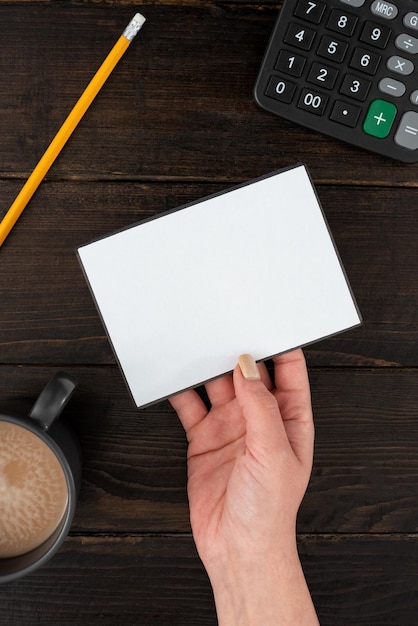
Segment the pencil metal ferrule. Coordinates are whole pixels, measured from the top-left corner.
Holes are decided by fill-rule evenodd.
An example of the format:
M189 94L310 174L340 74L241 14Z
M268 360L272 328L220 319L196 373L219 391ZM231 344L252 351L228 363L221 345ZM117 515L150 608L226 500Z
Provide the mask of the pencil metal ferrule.
M141 28L145 21L145 18L138 12L134 17L129 23L122 35L131 42L137 34Z

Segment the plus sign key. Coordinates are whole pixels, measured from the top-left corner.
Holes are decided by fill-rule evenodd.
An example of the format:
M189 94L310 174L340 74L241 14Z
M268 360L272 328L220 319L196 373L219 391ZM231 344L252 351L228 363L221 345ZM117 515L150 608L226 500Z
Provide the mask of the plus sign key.
M391 129L398 110L395 105L389 102L380 99L376 99L371 103L367 114L363 124L363 130L364 132L377 138L383 138L387 137Z

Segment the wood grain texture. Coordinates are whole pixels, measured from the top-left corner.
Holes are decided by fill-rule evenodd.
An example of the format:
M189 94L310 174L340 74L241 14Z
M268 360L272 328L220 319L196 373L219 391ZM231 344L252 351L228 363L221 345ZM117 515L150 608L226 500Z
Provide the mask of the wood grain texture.
M191 537L70 537L62 549L38 574L0 588L0 626L31 626L40 623L44 626L99 624L103 626L167 626L215 626L217 622L209 581L196 553ZM333 536L319 537L299 536L299 551L322 626L385 626L415 626L418 607L418 597L416 593L416 563L418 559L417 537L393 537Z
M251 91L281 2L232 0L146 0L140 6L124 0L70 1L0 0L0 170L1 218L108 51L136 10L148 19L43 182L0 252L0 411L27 414L40 390L59 368L77 377L80 384L64 415L77 429L83 450L83 480L73 529L62 549L45 568L21 581L0 587L0 626L95 626L215 626L216 618L210 585L191 538L187 497L186 439L180 423L167 401L140 411L134 407L111 350L76 257L76 246L125 226L300 161L308 166L363 318L364 326L306 348L316 428L315 458L311 481L298 518L300 553L322 626L417 626L418 490L418 164L408 166L349 146L270 115L256 106Z

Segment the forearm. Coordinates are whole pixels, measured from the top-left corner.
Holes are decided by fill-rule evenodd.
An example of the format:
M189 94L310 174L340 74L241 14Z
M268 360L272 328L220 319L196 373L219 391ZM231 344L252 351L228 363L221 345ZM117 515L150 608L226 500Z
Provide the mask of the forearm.
M297 552L296 547L290 554L282 555L280 559L263 559L258 566L242 562L228 563L221 569L217 568L216 575L211 578L215 600L219 626L296 626L318 626L318 621Z

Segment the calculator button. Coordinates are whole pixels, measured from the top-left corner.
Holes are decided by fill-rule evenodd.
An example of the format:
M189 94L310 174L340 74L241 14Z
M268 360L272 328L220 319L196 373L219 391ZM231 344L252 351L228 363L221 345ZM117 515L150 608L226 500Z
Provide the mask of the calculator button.
M294 12L295 16L306 20L319 25L326 7L325 3L312 0L299 0L298 4Z
M311 67L309 73L307 77L307 81L324 87L324 88L331 89L334 87L338 74L338 70L334 68L314 62Z
M308 111L317 115L323 115L328 99L328 97L324 95L317 92L312 91L308 89L303 89L302 93L299 100L298 105L297 103L298 108Z
M325 58L333 60L338 63L342 62L344 58L348 48L348 44L339 40L333 38L329 36L324 36L321 40L317 52L318 55Z
M270 78L265 94L277 100L288 104L292 101L296 88L296 84L291 82L275 76Z
M364 24L364 26L360 37L360 41L367 43L373 46L381 49L385 48L388 42L391 32L391 31L388 27L379 25L375 23L369 21Z
M370 8L371 12L376 16L391 20L397 16L398 12L398 8L393 4L389 2L383 2L380 0L375 0L372 4Z
M307 51L311 48L315 35L316 34L314 30L301 26L300 24L292 23L289 27L283 42L297 47L303 50Z
M395 41L395 44L398 49L408 52L411 54L418 54L418 39L407 34L399 34Z
M390 131L397 112L397 109L395 105L386 101L378 99L371 103L363 125L364 132L378 138L384 138L388 135Z
M413 150L418 149L418 113L411 111L407 111L402 117L394 138L395 143L403 147Z
M396 80L389 77L385 77L380 81L378 86L380 91L387 94L395 97L399 97L403 96L406 90L406 86L401 82Z
M403 20L403 24L408 28L412 29L413 30L418 30L418 13L414 12L410 12L405 15Z
M381 59L380 55L369 50L361 48L356 48L350 63L350 67L366 73L373 76L376 72Z
M358 20L356 16L349 13L346 13L337 9L333 9L330 15L329 19L327 23L327 28L336 32L342 33L348 36L352 35L355 29L356 24Z
M296 77L301 77L306 61L306 57L289 52L282 50L279 54L275 67L277 70Z
M406 162L418 164L418 0L281 0L275 26L270 38L254 89L255 100L264 109L286 119L368 150Z
M340 89L340 93L360 101L364 101L368 94L371 84L371 82L363 78L358 77L350 74L347 74L345 77Z
M362 109L360 107L337 100L335 103L330 116L330 119L341 124L351 127L355 127L359 118Z
M365 2L365 0L340 0L341 3L345 4L350 5L357 8L362 7Z
M396 73L404 75L410 75L414 70L414 64L408 59L403 58L398 56L393 56L388 59L387 64L388 69Z

